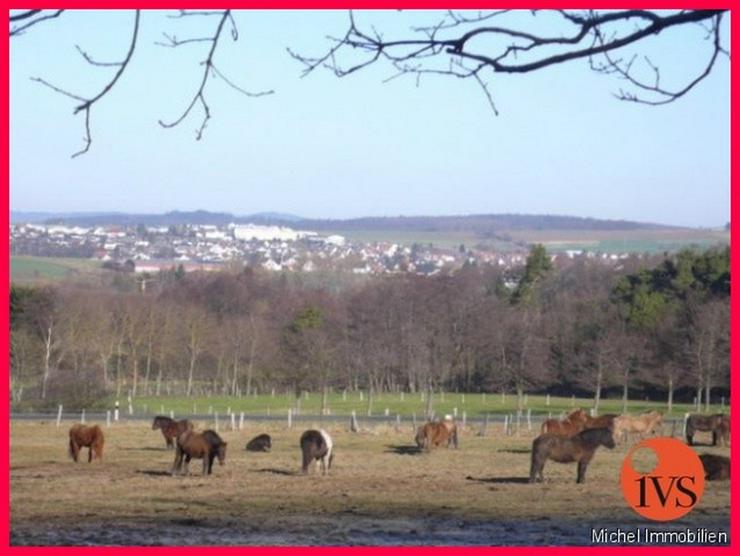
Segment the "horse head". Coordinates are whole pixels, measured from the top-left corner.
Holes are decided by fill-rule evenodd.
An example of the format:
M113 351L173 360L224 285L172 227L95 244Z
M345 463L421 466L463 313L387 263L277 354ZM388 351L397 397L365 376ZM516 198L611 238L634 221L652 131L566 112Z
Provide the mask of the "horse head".
M218 446L217 451L217 457L220 465L224 465L226 456L226 452L227 442L223 442Z

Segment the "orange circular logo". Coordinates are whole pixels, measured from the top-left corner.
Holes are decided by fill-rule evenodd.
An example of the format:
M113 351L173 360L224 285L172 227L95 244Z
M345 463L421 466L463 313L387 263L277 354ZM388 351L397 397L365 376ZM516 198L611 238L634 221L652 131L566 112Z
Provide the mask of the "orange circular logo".
M699 501L704 491L704 467L694 450L679 440L667 437L659 437L645 440L633 447L624 459L620 478L623 495L629 506L639 514L649 519L657 521L669 521L682 517L691 511Z

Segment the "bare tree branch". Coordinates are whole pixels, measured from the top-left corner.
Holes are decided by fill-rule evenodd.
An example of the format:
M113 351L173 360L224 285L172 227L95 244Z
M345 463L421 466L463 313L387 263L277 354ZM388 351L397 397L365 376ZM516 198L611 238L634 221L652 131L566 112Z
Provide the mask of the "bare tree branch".
M10 28L9 35L11 37L18 36L31 27L43 21L59 17L65 10L61 9L60 10L56 10L49 14L44 14L21 25ZM21 21L40 15L45 10L28 10L19 14L11 15L9 19L10 23Z
M211 75L219 77L225 81L230 87L247 96L256 97L272 94L273 90L251 93L236 85L217 69L213 62L214 55L226 22L229 21L231 25L231 36L234 41L238 40L238 31L230 9L219 12L186 12L181 10L179 15L174 17L182 17L194 15L212 15L216 14L221 15L215 33L212 37L202 37L180 40L174 36L164 35L168 40L169 44L157 43L161 45L173 48L196 42L210 42L211 46L206 59L200 64L204 66L203 75L199 87L188 106L178 118L170 122L159 120L159 124L165 128L171 128L180 124L198 103L202 106L204 114L203 120L200 126L196 131L196 140L200 140L211 115L209 106L204 95L205 87Z
M724 10L683 10L663 16L649 10L625 10L600 13L592 10L577 12L558 10L550 13L559 16L566 29L546 35L510 25L481 25L483 21L499 20L509 10L500 10L469 16L450 11L434 26L412 28L412 37L387 41L374 28L370 32L362 31L357 25L354 14L350 12L348 30L342 38L328 37L332 44L324 56L310 57L289 50L290 55L304 65L304 77L320 67L329 68L337 77L343 77L382 60L390 63L398 72L391 79L405 73L415 75L418 82L420 74L431 73L473 78L483 89L489 102L496 112L488 87L480 77L481 68L486 67L495 73L529 73L554 65L585 58L597 72L618 74L637 88L659 96L659 100L645 100L632 93L621 92L618 99L662 105L680 98L710 73L719 53L726 53L720 42L719 28ZM621 63L612 53L672 28L688 24L703 24L711 22L708 32L714 39L714 50L704 70L681 89L672 91L659 87L659 69L648 61L657 82L650 84L641 82L630 73L630 67ZM456 60L456 67L448 70L427 66L425 62L433 62L442 56L449 56ZM485 37L511 41L495 50L489 41L475 41ZM596 56L605 57L606 62L600 65L593 62ZM340 66L339 57L350 62ZM466 68L465 61L475 64Z
M110 91L125 71L132 57L136 45L138 34L140 18L140 10L136 10L134 24L130 46L122 62L114 63L102 63L96 62L77 46L77 48L86 60L93 65L100 66L118 66L119 68L114 76L103 88L98 94L91 98L86 98L72 93L54 85L38 77L31 79L46 86L59 93L82 102L74 110L74 114L85 112L85 128L84 147L72 155L72 159L89 151L92 141L90 126L90 114L92 106Z

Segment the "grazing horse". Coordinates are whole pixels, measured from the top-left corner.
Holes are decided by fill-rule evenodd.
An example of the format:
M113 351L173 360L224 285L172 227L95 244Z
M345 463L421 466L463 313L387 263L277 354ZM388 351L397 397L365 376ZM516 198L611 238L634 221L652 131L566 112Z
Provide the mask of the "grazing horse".
M531 460L530 483L534 482L539 475L539 481L543 481L543 468L548 459L561 463L567 463L578 462L577 475L577 483L584 483L586 470L598 447L603 445L610 449L615 447L611 429L607 428L595 428L584 430L570 437L548 433L538 436L533 442Z
M443 421L435 422L429 422L418 429L416 437L417 447L426 449L428 451L433 447L438 447L444 443L448 448L452 445L456 450L458 447L458 439L457 428L451 416L447 415Z
M548 433L566 436L571 436L583 430L589 417L585 411L579 408L573 411L562 420L552 419L548 419L544 421L541 427L542 434Z
M203 459L203 475L211 474L214 459L217 457L220 465L224 465L225 461L227 443L222 440L216 432L209 430L200 433L189 430L181 434L177 437L175 458L171 472L172 476L179 472L187 476L189 463L192 458Z
M161 429L164 438L166 442L167 448L174 448L174 442L178 437L182 433L193 430L193 423L186 419L177 421L169 417L159 415L154 418L152 426L152 430Z
M705 479L710 481L715 480L730 480L730 458L728 457L705 453L700 455L699 456L705 471Z
M686 424L686 437L688 445L693 445L693 438L696 431L704 431L712 433L712 445L715 447L720 440L726 444L729 443L730 420L728 415L721 414L707 415L692 414L688 418Z
M271 437L267 434L260 434L249 441L246 446L246 451L259 452L269 452L271 449Z
M654 409L652 411L638 415L630 415L626 414L615 417L613 421L613 427L615 440L622 437L626 440L629 433L635 433L643 436L646 434L656 434L658 427L662 427L663 421L663 415Z
M100 427L96 425L92 426L87 426L80 424L76 424L69 429L69 453L73 460L77 463L81 447L89 447L88 458L89 463L95 457L101 460L103 456L104 436Z
M302 452L302 472L307 475L309 466L315 459L321 466L322 474L327 475L333 460L333 442L330 436L323 428L319 430L308 430L303 433L300 439L300 445Z

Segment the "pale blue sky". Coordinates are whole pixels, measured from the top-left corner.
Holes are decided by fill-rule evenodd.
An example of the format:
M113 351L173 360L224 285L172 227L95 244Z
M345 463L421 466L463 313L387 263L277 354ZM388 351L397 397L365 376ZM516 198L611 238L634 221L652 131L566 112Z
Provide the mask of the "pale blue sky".
M287 46L309 55L325 51L327 34L343 34L347 21L346 12L280 12L237 12L240 41L222 40L215 64L235 82L250 90L275 89L274 96L246 99L219 80L210 81L206 92L213 116L200 143L194 137L202 115L198 110L178 128L162 130L156 120L177 118L198 86L205 44L168 49L153 45L164 29L185 39L192 24L209 32L216 19L187 22L165 18L162 13L143 13L141 38L130 67L113 91L92 109L93 146L88 154L71 160L69 155L81 147L83 118L71 116L75 102L29 80L35 75L87 96L107 82L112 70L88 67L73 47L78 44L100 60L120 60L127 46L133 15L127 12L69 12L11 41L11 209L27 211L100 211L155 212L202 209L243 214L276 210L308 217L340 218L396 214L550 213L698 226L720 226L729 220L729 61L721 58L713 74L686 97L670 105L656 108L619 102L611 96L623 83L591 72L586 62L577 61L532 74L496 76L488 80L501 115L495 118L474 81L428 76L417 89L412 78L381 83L393 70L382 64L339 80L326 70L301 79L301 66L284 52ZM698 26L667 35L650 45L652 59L661 61L666 86L673 75L686 77L685 67L700 68L708 47ZM430 13L359 12L358 22L372 20L390 33L438 18Z

